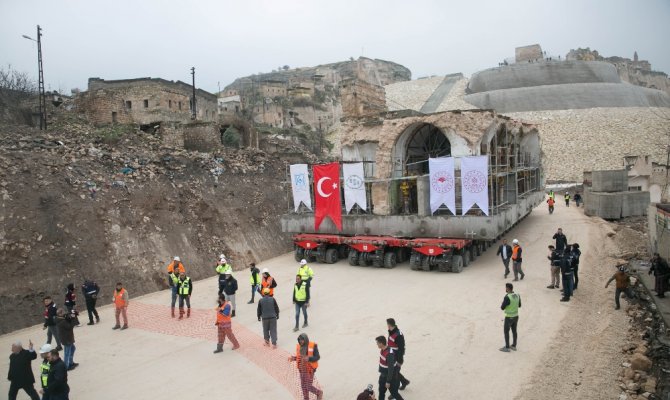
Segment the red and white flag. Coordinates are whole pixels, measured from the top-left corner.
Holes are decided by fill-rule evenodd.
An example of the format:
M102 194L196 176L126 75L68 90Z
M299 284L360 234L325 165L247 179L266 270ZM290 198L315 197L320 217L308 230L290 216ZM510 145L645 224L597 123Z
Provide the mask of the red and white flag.
M325 217L329 216L339 231L342 231L341 210L341 205L339 171L339 163L335 162L334 163L315 165L313 169L315 196L315 230L317 230Z

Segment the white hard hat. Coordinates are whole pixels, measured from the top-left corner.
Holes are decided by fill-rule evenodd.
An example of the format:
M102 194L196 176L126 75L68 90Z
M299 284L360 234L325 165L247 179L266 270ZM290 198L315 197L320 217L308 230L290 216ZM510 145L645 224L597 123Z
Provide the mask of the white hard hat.
M269 269L267 268L263 268L262 273L269 273Z
M302 259L300 262L300 265L306 265L307 263L306 259Z
M225 255L223 254L224 253L220 254L219 258L221 259L225 259Z
M175 256L173 260L179 262L181 261L180 258L181 257Z
M52 345L47 343L47 344L42 345L39 350L39 353L42 354L48 353L53 349Z
M518 239L513 239L513 244L518 244L519 243Z

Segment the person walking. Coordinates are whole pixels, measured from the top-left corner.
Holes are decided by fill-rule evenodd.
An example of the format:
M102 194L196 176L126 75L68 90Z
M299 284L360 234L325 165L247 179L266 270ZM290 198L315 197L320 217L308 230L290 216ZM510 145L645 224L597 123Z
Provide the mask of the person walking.
M237 350L240 346L232 330L232 323L231 318L234 312L234 309L231 303L226 298L224 294L219 294L218 303L216 310L216 317L217 317L215 325L217 326L217 349L212 353L221 353L227 336L233 345L233 350Z
M260 272L255 263L253 262L249 264L250 274L251 296L251 300L246 304L253 304L255 296L256 291L260 292L261 284Z
M549 245L548 247L549 253L547 257L550 263L550 279L551 283L546 287L551 289L560 287L560 260L561 256L559 252L555 248L555 246Z
M570 197L570 196L569 192L566 192L564 196L564 200L565 200L566 207L569 207Z
M312 269L307 263L306 259L301 259L300 264L297 274L301 276L302 280L311 286L311 282L314 275L314 271Z
M606 283L605 287L606 289L613 280L617 281L616 282L615 297L615 309L618 310L620 309L620 297L621 293L625 293L628 298L632 299L634 296L633 292L630 287L630 277L626 270L625 266L625 262L619 262L617 271Z
M187 317L190 317L191 311L191 307L190 300L193 290L193 283L190 277L187 277L184 272L180 272L177 284L178 289L179 301L179 320L183 319L184 313L184 303L186 303L187 309L186 313Z
M168 277L168 284L171 289L171 315L173 319L175 316L175 308L177 300L178 294L178 284L179 274L183 272L184 273L186 272L185 268L181 261L179 256L175 256L172 262L168 265L167 269Z
M54 349L49 354L49 363L50 361L49 371L47 379L47 387L40 391L46 396L48 400L68 400L70 389L67 382L67 369L63 361L60 359L58 351Z
M509 267L510 260L512 256L512 247L507 244L507 239L503 238L502 244L498 248L496 255L500 255L505 269L504 275L504 279L506 279L510 272Z
M34 349L32 341L29 340L29 346L28 350L24 349L21 342L16 342L12 344L11 349L9 368L7 379L10 381L10 385L8 395L8 400L16 400L17 396L19 390L24 390L31 400L40 400L39 396L34 387L35 380L31 366L31 362L38 357Z
M47 331L47 343L51 344L52 336L55 340L57 345L56 349L60 351L62 349L60 337L56 325L56 319L57 307L50 296L46 296L43 300L45 308L44 315L45 319L43 329Z
M550 190L548 194L548 197L552 199L553 200L555 200L555 194L553 190Z
M301 384L301 388L303 396L303 400L309 400L311 392L317 396L317 400L323 399L323 391L313 385L314 377L320 357L318 346L315 342L310 341L307 334L302 333L298 336L296 348L296 355L288 357L290 362L296 362L296 366L298 370Z
M553 235L553 239L555 239L555 246L557 251L562 252L566 249L567 243L567 238L563 233L562 228L558 228L556 233Z
M42 361L40 365L40 380L41 386L40 393L43 393L47 386L50 367L49 357L50 353L53 348L50 344L44 344L39 351ZM49 400L47 395L43 394L42 400Z
M505 346L499 349L503 352L508 352L511 350L517 351L517 341L518 309L521 308L521 299L519 295L513 291L513 284L509 283L506 283L506 294L501 305L501 310L503 310L505 316L504 321L504 332ZM512 344L510 347L509 333L511 329L512 335Z
M238 284L236 279L232 275L232 271L227 271L224 275L225 278L223 284L223 293L227 301L231 302L232 308L232 317L236 317L236 306L235 295L238 288Z
M553 198L554 197L549 197L547 200L549 214L553 214L554 211L555 201Z
M71 314L75 317L76 326L81 326L78 319L78 313L76 309L76 297L74 283L69 283L66 288L66 292L64 304L66 308L68 313Z
M259 301L257 309L257 313L258 321L262 321L263 334L266 346L269 346L271 341L273 349L276 349L277 337L277 322L279 315L279 308L275 298L274 298L270 288L263 288L263 296Z
M573 291L577 290L579 281L579 267L581 252L580 247L578 243L574 243L568 246L570 253L572 269L573 269L573 282L574 280Z
M519 243L518 239L513 239L512 257L513 267L514 281L518 281L520 275L520 279L523 280L525 275L522 269L522 249Z
M72 313L67 312L61 308L57 310L57 325L64 349L63 360L68 371L76 368L79 364L74 362L73 358L76 350L74 334L74 328L77 324L75 317Z
M100 291L100 287L93 280L86 279L83 284L81 290L85 300L89 321L88 325L94 325L94 316L97 323L100 323L100 318L96 309L96 304L98 295Z
M226 273L232 274L232 265L228 264L226 259L222 254L215 268L215 270L218 276L219 288L219 294L223 293L224 282L226 278Z
M380 374L378 382L379 386L379 400L385 400L387 389L390 393L390 398L398 400L403 400L403 398L398 391L400 385L396 360L396 355L393 349L388 346L386 338L383 336L378 336L375 340L380 351L379 368L378 370Z
M394 318L389 318L385 321L387 322L388 335L387 344L396 354L396 360L398 372L398 377L400 384L399 390L404 390L410 381L403 376L401 372L402 366L404 362L405 348L406 350L404 336L397 326Z
M127 308L129 304L129 295L127 290L123 286L121 282L117 282L115 290L113 296L113 302L115 306L115 315L116 325L111 329L119 329L124 330L128 328L127 313ZM123 327L120 325L120 316L122 316L124 323Z
M665 298L665 292L668 291L668 279L670 276L670 268L667 263L658 253L654 253L651 262L651 266L649 272L650 276L653 273L655 277L655 286L656 296L660 298Z
M576 207L580 207L581 201L582 203L582 198L581 194L577 192L574 196L574 202L575 200Z
M308 327L308 319L307 308L309 307L310 293L310 285L300 275L296 275L296 281L293 290L292 301L295 306L295 326L293 330L296 333L299 329L300 312L302 311L304 319L303 328Z
M568 302L573 293L574 279L571 256L569 249L566 248L563 252L561 258L559 262L562 279L563 292L563 297L559 300L562 302Z
M271 276L268 268L264 268L262 272L261 289L261 294L264 295L264 289L269 289L270 296L274 294L274 288L276 288L277 284L275 279Z

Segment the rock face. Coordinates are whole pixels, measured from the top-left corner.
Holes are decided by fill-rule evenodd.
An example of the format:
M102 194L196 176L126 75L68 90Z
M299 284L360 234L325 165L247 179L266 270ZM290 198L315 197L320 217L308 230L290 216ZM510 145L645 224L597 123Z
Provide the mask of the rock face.
M647 372L651 369L652 363L650 359L644 355L639 353L634 353L630 360L632 370L643 371Z

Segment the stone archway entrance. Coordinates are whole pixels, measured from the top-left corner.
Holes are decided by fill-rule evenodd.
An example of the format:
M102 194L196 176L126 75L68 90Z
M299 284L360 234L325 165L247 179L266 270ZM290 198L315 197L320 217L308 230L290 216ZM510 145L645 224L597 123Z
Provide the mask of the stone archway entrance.
M416 123L407 127L399 136L393 150L393 180L390 186L390 202L392 213L413 214L418 211L417 178L429 173L428 159L447 156L451 155L451 143L442 130L430 123Z

